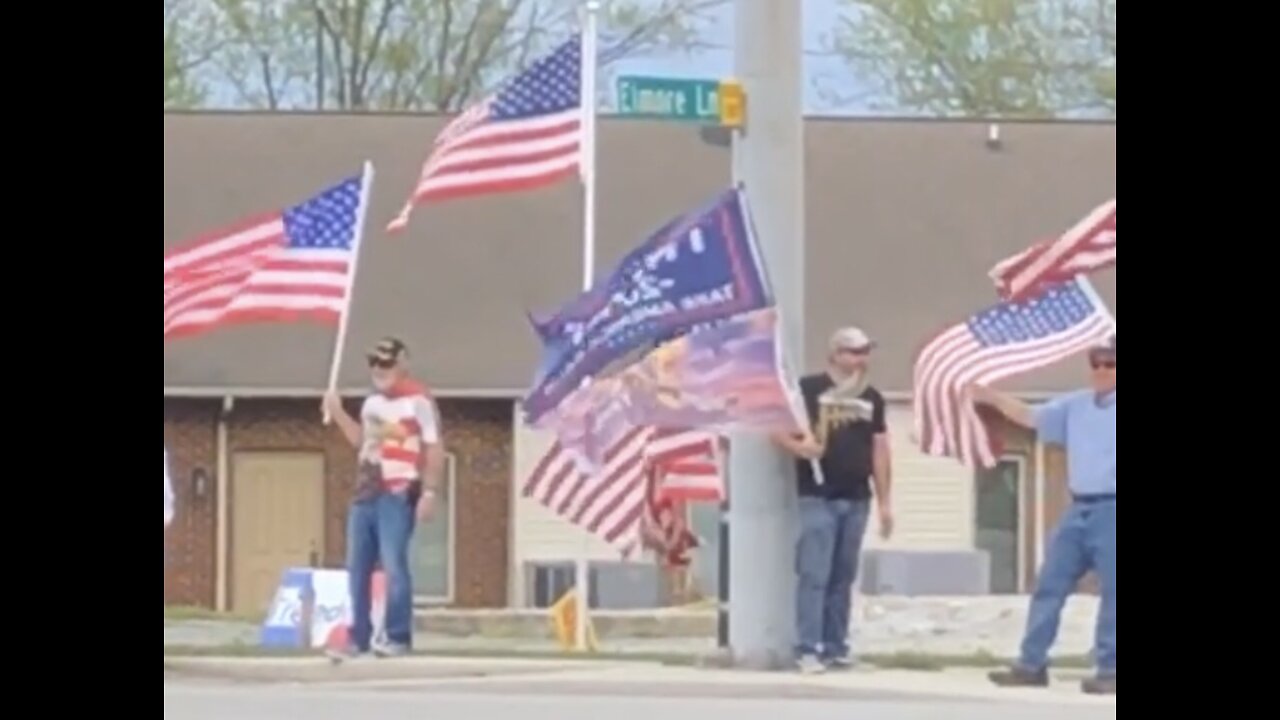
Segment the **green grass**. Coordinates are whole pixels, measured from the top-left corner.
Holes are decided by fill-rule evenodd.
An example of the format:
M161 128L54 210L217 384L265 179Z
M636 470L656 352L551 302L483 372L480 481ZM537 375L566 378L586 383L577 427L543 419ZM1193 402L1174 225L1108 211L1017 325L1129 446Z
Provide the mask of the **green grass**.
M164 606L164 621L169 622L202 621L214 621L258 624L263 618L246 615L239 615L231 613L220 613L206 608L191 606Z

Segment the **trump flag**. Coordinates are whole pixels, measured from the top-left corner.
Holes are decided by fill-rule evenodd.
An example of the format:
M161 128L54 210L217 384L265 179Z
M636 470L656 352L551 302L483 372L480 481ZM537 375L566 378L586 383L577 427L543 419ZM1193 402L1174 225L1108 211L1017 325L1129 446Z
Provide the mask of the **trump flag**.
M770 306L772 302L742 191L731 188L697 210L674 219L625 257L603 281L550 316L530 318L543 345L542 359L532 387L523 403L528 422L534 425L588 379L600 375L620 360L696 327Z
M661 346L614 376L597 380L574 393L553 410L543 416L539 426L554 430L562 445L576 452L588 467L601 463L603 450L612 446L613 436L629 427L692 428L708 431L800 432L805 424L802 405L783 375L778 334L778 314L772 307L739 316L696 331Z

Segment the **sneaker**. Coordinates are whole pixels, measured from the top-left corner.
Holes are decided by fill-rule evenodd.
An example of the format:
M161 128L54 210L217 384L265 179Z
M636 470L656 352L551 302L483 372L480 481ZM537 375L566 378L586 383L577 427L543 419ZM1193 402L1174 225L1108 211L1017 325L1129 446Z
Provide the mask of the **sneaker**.
M1116 676L1107 676L1087 679L1082 682L1082 690L1085 694L1094 695L1107 695L1112 696L1116 695Z
M857 659L850 653L845 653L847 654L823 659L828 668L835 670L850 670L857 666Z
M803 655L796 663L801 674L808 675L818 675L826 672L827 666L815 655Z
M1015 667L1008 670L991 672L988 676L990 681L1000 687L1046 687L1050 684L1047 671L1032 671Z
M326 657L334 664L338 664L363 659L370 657L370 653L366 651L362 651L354 647L347 646L340 648L327 648L325 652Z
M374 653L376 657L384 659L405 657L412 654L412 650L406 645L398 643L389 643L380 644L374 648Z

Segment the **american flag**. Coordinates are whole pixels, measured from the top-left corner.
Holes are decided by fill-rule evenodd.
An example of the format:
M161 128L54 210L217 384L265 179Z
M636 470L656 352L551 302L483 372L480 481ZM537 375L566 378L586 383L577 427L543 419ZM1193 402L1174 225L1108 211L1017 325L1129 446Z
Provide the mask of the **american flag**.
M1042 287L1071 280L1075 276L1098 271L1116 265L1116 200L1112 199L1096 208L1062 236L1043 241L1020 253L1004 260L993 267L989 274L997 286L1001 298L1017 300L1033 294Z
M164 340L193 335L233 323L289 320L306 317L336 323L345 308L363 195L363 180L358 175L327 189L297 205L209 234L164 255Z
M550 184L579 172L583 119L581 91L582 45L580 36L575 36L525 70L494 94L467 109L447 125L438 136L408 202L386 230L393 233L405 230L415 207L428 202L491 193L529 189Z
M626 556L638 551L646 504L646 491L650 470L656 468L660 474L667 465L685 465L683 472L706 472L705 483L720 484L718 464L704 462L708 453L713 452L717 439L702 431L686 430L661 430L648 427L635 427L620 437L606 453L602 464L593 472L584 472L578 455L555 443L542 458L525 483L522 495L537 501L557 515L599 537Z
M913 385L914 393L915 437L925 454L957 458L969 466L993 467L999 453L966 390L971 385L990 385L1003 379L1042 368L1107 340L1115 331L1115 321L1085 277L1078 277L1074 281L1047 288L1035 297L1019 302L1004 302L980 312L965 321L943 331L924 348L916 360Z

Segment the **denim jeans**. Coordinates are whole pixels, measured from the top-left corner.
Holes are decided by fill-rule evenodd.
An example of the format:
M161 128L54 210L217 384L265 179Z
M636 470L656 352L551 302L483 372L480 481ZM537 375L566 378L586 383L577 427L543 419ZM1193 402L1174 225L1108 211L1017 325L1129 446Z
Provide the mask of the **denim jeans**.
M1116 500L1098 502L1075 502L1068 510L1049 547L1032 600L1019 664L1025 669L1038 672L1048 668L1050 649L1057 637L1062 609L1084 576L1092 569L1098 577L1100 588L1100 607L1096 630L1095 653L1100 677L1114 676L1116 672Z
M801 656L814 655L829 659L845 657L849 652L849 632L853 585L858 573L861 551L870 513L870 502L801 497L799 502L800 514L800 531L796 562L797 586L797 654Z
M386 638L390 643L412 647L413 611L413 593L409 565L409 548L414 522L414 510L403 495L382 493L374 497L353 502L348 514L348 567L353 618L350 636L353 647L362 653L370 649L372 637L371 605L371 581L374 570L380 566L386 576Z

